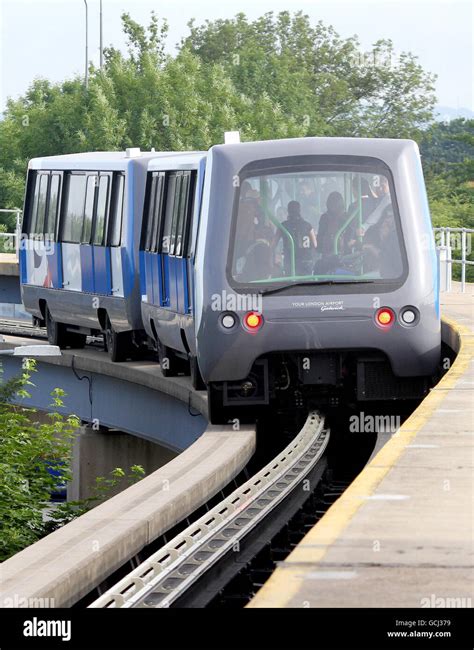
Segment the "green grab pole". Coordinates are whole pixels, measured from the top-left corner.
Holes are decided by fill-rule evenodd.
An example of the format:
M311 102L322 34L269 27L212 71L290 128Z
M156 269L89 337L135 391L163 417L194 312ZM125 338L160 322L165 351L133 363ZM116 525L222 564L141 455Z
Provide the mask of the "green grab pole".
M268 208L266 202L267 198L264 194L264 204L263 206L264 212L267 217L288 239L290 244L291 264L291 276L286 276L294 279L296 273L295 254L295 246L294 241L292 236L286 228L276 219Z

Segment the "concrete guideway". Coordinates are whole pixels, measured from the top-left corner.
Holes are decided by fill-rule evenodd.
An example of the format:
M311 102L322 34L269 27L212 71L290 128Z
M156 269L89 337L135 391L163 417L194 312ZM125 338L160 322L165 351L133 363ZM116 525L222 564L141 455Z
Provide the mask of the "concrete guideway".
M194 442L205 431L207 424L207 395L205 391L194 391L188 377L164 378L157 361L134 361L114 364L101 349L87 348L83 350L64 350L60 357L41 357L38 361L38 373L31 378L35 385L31 390L27 405L42 410L51 410L51 391L58 386L66 392L65 403L68 412L73 413L85 421L98 423L103 427L116 428L160 444L174 451L180 452ZM3 357L4 380L18 375L21 370L22 357ZM20 345L45 344L44 340L7 336L4 343L0 343L0 349Z
M0 567L0 607L37 606L67 607L75 603L152 541L190 514L230 482L247 463L255 451L256 433L254 426L243 427L237 432L230 426L201 425L208 413L206 393L193 390L189 378L164 379L157 363L144 361L113 364L104 352L96 349L64 350L61 357L42 358L38 363L38 392L32 389L32 406L45 407L51 385L65 387L74 402L81 390L86 397L86 415L100 416L104 401L108 401L110 423L99 417L100 423L121 428L120 391L129 398L140 387L148 392L137 396L148 401L148 410L157 431L173 422L176 430L167 432L170 439L188 424L189 432L176 442L175 449L182 449L190 439L195 441L171 461L139 482L4 562ZM21 366L21 357L3 357L4 376L17 375ZM6 336L0 348L43 342ZM124 405L134 419L141 417L142 402ZM77 380L76 375L86 374L95 380L91 383ZM89 404L92 385L95 400ZM74 381L70 386L63 384L63 380ZM75 412L67 399L68 411ZM108 380L111 386L100 390ZM160 441L165 435L161 433L155 437ZM199 416L191 418L190 409ZM48 385L48 377L54 384Z
M443 339L455 349L457 356L450 370L417 409L370 462L351 485L278 568L247 607L253 608L266 607L471 607L474 602L473 557L473 421L474 360L473 289L471 285L467 294L442 294Z
M170 462L139 482L4 562L0 567L0 607L35 606L37 599L47 599L47 606L58 607L71 606L161 534L189 515L232 480L246 464L255 451L256 437L255 427L249 426L235 432L230 426L209 426L203 435L191 446Z
M10 276L19 277L19 264L15 253L0 253L0 276Z

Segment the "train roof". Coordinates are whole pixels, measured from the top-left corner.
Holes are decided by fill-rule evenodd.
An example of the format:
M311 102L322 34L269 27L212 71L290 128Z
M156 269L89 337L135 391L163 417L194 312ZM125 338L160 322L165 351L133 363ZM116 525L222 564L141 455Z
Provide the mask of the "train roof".
M157 154L148 162L148 171L171 169L196 169L204 158L206 158L208 152L202 151L185 151L181 152L167 152L166 157L161 154Z
M401 139L341 137L306 137L285 139L214 145L209 152L212 158L230 160L234 166L239 167L253 161L277 158L300 156L354 156L380 159L391 167L401 156L414 154L419 155L418 146L413 140Z
M53 156L32 159L29 164L29 169L125 170L130 163L136 163L147 167L149 171L168 169L195 169L209 154L218 156L222 154L236 163L244 164L253 160L302 155L340 155L373 157L382 159L389 164L405 152L418 153L418 145L412 140L400 139L340 137L305 137L275 140L271 140L214 145L209 151L184 151L180 152L160 151L143 152L138 149L129 149L125 151L107 152L92 152Z
M176 154L174 152L141 151L135 148L122 151L116 151L108 152L102 151L77 153L54 156L39 157L31 159L29 163L29 169L90 170L125 170L130 163L137 163L143 165L147 165L149 160L158 157L162 158Z

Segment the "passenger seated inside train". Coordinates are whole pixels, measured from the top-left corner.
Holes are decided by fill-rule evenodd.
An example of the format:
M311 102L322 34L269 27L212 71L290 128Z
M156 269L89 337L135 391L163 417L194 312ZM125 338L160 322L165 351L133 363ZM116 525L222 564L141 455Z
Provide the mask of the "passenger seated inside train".
M336 235L343 226L347 219L347 214L345 210L344 201L342 195L336 191L330 194L327 200L326 206L327 210L321 217L318 230L317 241L318 242L317 251L322 255L331 255L335 253ZM355 230L353 225L349 223L349 226L342 232L338 242L338 249L342 252L349 252L350 244L355 241Z
M317 228L319 219L318 216L318 196L315 189L314 184L310 178L304 178L300 183L298 189L298 201L300 205L301 212L306 220L311 224L313 228Z
M377 205L377 201L370 190L369 182L364 178L357 177L352 180L352 192L353 200L348 209L348 213L351 214L357 210L358 210L360 203L362 210L362 219L365 221L369 216Z
M318 244L317 251L320 257L315 266L314 274L324 274L342 272L351 272L352 268L342 259L351 253L357 241L354 223L351 222L344 228L348 218L342 195L336 191L329 195L326 203L327 211L321 216L317 239Z
M236 235L235 246L236 274L241 275L246 267L246 275L249 275L251 268L257 268L257 266L252 260L258 253L258 249L254 248L257 242L265 243L270 250L274 237L274 229L269 223L265 222L264 216L260 206L258 200L254 198L247 198L240 202L239 211L239 218ZM246 279L261 279L259 276ZM262 279L267 278L269 274L265 274Z
M296 275L311 275L314 264L314 253L317 247L317 239L312 225L301 216L301 206L299 202L293 200L288 203L287 210L287 219L281 224L284 229L278 229L274 237L273 248L276 249L281 238L283 242L284 270L286 276L293 275L292 264L292 241L294 245L294 255L295 267L294 271Z
M267 240L257 239L250 247L245 258L239 280L242 282L251 282L257 280L270 279L274 274L279 275L279 270L275 265L273 259L273 251L272 246Z
M390 278L394 279L400 276L402 272L402 263L392 206L388 205L384 210L378 222L369 228L363 239L363 266L365 272L378 271L381 278Z

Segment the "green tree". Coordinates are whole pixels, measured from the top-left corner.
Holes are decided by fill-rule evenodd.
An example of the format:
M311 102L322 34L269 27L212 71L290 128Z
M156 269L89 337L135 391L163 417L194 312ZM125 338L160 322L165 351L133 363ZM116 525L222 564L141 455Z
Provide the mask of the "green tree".
M254 21L249 21L242 12L232 19L209 21L199 27L190 21L190 34L183 42L183 46L188 47L206 63L222 64L238 90L253 99L264 93L299 124L305 126L306 135L382 136L387 137L417 137L422 129L431 119L435 99L433 86L434 76L424 71L413 55L406 52L397 57L391 40L377 40L370 52L363 52L356 37L342 39L333 28L320 22L313 27L308 16L299 11L294 14L285 11L276 15L271 12Z
M52 393L51 412L47 414L48 421L39 422L36 410L24 405L30 396L29 389L33 386L32 375L36 370L35 360L25 359L22 374L18 377L0 383L0 562L4 560L85 512L109 496L111 489L125 478L129 484L141 479L145 475L141 465L132 465L127 475L122 468L115 468L108 477L98 477L92 496L86 500L63 503L51 510L46 519L45 511L51 507L50 496L59 484L64 484L72 479L71 464L74 435L80 424L78 417L63 414L65 392L57 387ZM19 399L26 401L21 405L13 403Z
M32 386L31 375L36 368L33 360L25 360L24 369L21 376L0 385L0 558L1 561L40 538L45 532L43 512L50 498L50 494L58 482L71 480L70 463L73 433L79 425L79 420L72 416L66 417L61 414L63 391L56 389L52 394L52 412L48 415L50 422L42 423L35 420L35 411L21 406L13 406L12 397L29 398L28 388ZM57 479L51 474L52 470L57 474Z
M153 13L147 27L140 25L127 14L122 15L123 28L127 38L127 53L109 47L105 52L105 65L101 71L90 66L88 92L79 77L56 84L44 79L35 79L22 98L8 101L0 129L0 205L5 208L22 206L27 161L33 157L93 150L111 150L134 146L159 150L205 149L222 140L223 131L239 129L244 140L321 135L415 136L430 118L433 101L432 76L424 72L412 55L404 54L396 60L391 41L378 40L370 53L361 53L357 38L341 39L333 28L319 23L313 27L305 14L282 12L276 15L269 13L252 22L241 13L233 19L208 22L201 26L190 23L190 32L174 57L164 54L168 25Z

